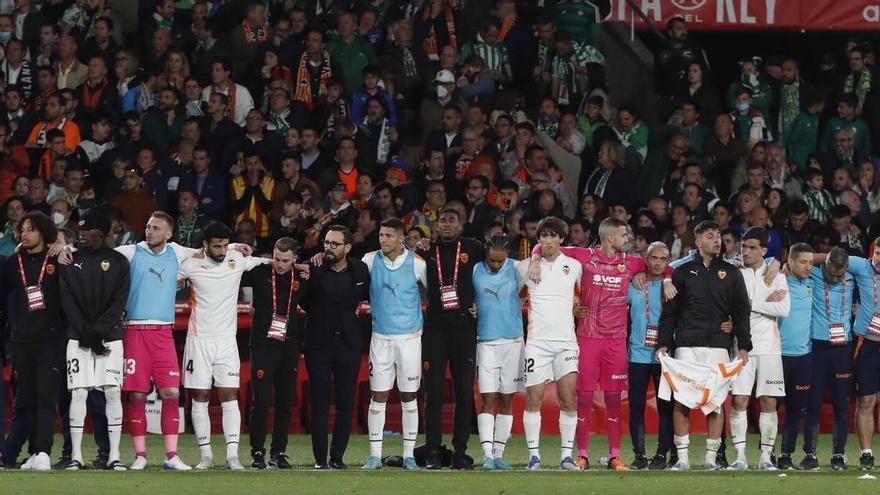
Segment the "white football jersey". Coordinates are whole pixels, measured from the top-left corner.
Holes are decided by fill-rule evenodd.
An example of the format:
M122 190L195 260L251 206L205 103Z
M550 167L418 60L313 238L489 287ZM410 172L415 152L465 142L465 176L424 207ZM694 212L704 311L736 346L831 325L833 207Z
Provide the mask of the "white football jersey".
M579 286L582 273L582 266L580 262L560 253L554 261L550 262L541 257L541 281L537 284L528 279L529 262L525 260L517 263L517 270L522 280L526 280L529 296L529 309L527 331L527 339L553 341L576 341L573 311L575 296L575 288Z
M218 263L206 255L200 259L190 258L181 263L178 278L190 280L190 303L191 311L188 327L188 334L204 338L210 338L236 336L237 330L237 307L239 286L243 272L263 264L273 263L271 258L245 257L238 251L230 250L224 260Z

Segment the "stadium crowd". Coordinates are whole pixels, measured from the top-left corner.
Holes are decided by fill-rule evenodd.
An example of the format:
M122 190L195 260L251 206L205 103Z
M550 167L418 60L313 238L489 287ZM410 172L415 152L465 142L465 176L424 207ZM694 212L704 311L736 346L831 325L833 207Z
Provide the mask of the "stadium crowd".
M479 377L478 427L485 469L509 469L502 452L512 430L512 394L527 389L524 425L531 469L541 467L538 446L544 383L556 380L563 469L588 469L593 392L603 391L609 440L608 469L688 469L687 406L658 398L660 431L657 455L646 455L644 413L648 385L661 388L661 360L715 363L740 358L733 396L730 418L711 407L705 468L726 467L727 427L738 458L729 466L744 470L749 397L757 380L762 469L791 468L794 444L804 420L804 469L817 469L816 433L825 386L833 391L835 438L831 466L843 470L850 397L855 394L862 467L873 467L871 444L880 370L879 257L872 242L880 233L880 97L875 90L876 56L868 39L853 38L819 61L798 60L784 53L742 54L742 60L710 60L679 17L667 22L667 42L655 55L656 111L650 117L618 97L608 82L602 32L609 2L581 0L150 0L0 1L0 199L5 217L0 252L5 259L0 284L9 330L3 355L13 364L14 419L0 451L5 466L26 469L49 471L56 414L64 419L65 440L58 468L82 470L84 417L91 415L98 449L97 468L146 469L146 394L158 390L167 470L191 470L177 454L181 377L201 455L196 469L213 468L208 403L217 387L230 470L244 468L237 451L241 422L235 312L240 287L252 287L250 451L253 468L289 468L285 440L300 353L305 353L311 384L315 468L343 468L363 344L355 311L360 301L371 302L369 470L385 465L472 468L466 452L474 408L473 383ZM403 456L382 457L385 408L396 380L402 412ZM182 367L171 335L176 291L185 279L192 309ZM455 398L453 452L440 445L447 362ZM628 389L634 461L621 459L620 402ZM133 439L135 462L123 464L119 449L123 418ZM736 81L718 81L710 67L739 64ZM776 456L777 406L786 410L782 450ZM336 415L328 461L327 413L333 390ZM276 403L271 450L264 449L269 404ZM415 449L423 391L425 449ZM304 329L292 317L299 305L309 317ZM0 423L5 424L5 391L0 390ZM530 310L521 316L521 289Z

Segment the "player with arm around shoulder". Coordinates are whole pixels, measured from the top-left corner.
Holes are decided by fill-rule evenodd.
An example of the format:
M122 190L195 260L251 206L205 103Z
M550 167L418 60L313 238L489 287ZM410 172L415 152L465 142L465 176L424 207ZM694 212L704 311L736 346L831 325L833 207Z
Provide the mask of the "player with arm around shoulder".
M371 398L367 417L370 447L370 455L363 467L364 470L375 470L381 467L386 402L396 381L400 394L402 413L404 469L418 470L413 453L419 426L417 397L421 376L421 338L423 326L423 317L419 287L427 288L427 270L425 260L405 248L403 223L394 217L381 221L379 233L380 250L368 253L362 258L370 272L370 299L373 331L370 343L369 361Z
M560 459L560 470L579 470L571 456L577 422L576 392L579 348L575 334L573 309L575 290L580 284L582 266L580 262L561 253L560 248L566 232L566 223L556 217L546 217L538 224L537 233L543 251L540 260L542 279L539 284L531 280L526 282L530 303L525 351L525 380L527 395L523 421L529 457L527 470L539 470L541 465L540 448L541 410L546 383L555 380L559 409L559 425L561 446ZM529 266L521 264L517 267L521 278L526 278Z
M128 468L120 462L120 444L123 416L121 397L124 364L122 334L122 317L129 291L130 282L129 263L125 257L104 244L110 229L111 220L94 209L85 214L79 225L80 249L74 254L72 263L61 267L61 299L68 322L69 341L66 349L68 388L71 392L71 402L69 410L72 451L67 470L83 470L82 443L87 397L90 389L100 389L106 397L107 427L110 443L106 470L122 471Z
M179 278L189 280L192 304L184 353L184 386L189 392L192 399L192 422L202 459L195 468L201 470L212 469L214 465L210 441L210 419L208 408L212 386L217 390L223 413L223 427L226 444L226 467L231 470L244 469L239 459L238 450L241 418L238 397L240 374L240 361L237 340L237 306L239 287L243 273L263 264L272 264L272 258L245 257L241 253L227 249L233 232L224 223L212 222L204 228L203 255L187 259L180 265Z
M482 465L485 470L510 470L510 465L503 457L505 446L509 438L513 422L512 403L514 394L524 389L522 310L519 293L525 282L517 270L517 262L507 257L510 241L506 235L499 234L491 237L486 244L486 259L474 267L473 276L475 305L474 310L477 317L477 349L476 353L481 406L477 419L478 430L484 457ZM495 416L496 404L498 412Z

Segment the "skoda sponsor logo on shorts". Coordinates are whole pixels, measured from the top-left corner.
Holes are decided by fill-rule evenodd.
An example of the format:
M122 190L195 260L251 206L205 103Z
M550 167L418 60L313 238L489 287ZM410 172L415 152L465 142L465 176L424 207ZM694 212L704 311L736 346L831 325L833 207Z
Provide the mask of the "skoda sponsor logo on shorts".
M611 377L612 380L626 380L628 376L627 374L612 374Z
M410 382L412 382L419 381L420 377L418 376L409 376L411 377L407 377L407 381Z

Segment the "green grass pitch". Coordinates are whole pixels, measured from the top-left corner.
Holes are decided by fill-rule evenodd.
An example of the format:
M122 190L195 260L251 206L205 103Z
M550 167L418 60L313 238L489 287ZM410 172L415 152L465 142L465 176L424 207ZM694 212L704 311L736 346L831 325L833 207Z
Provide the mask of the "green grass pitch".
M782 478L779 473L752 472L740 473L726 472L704 473L696 469L688 473L654 472L615 473L595 467L588 472L558 472L558 437L542 437L543 471L527 472L523 470L526 454L523 436L512 438L505 455L517 470L512 472L484 472L478 468L471 472L404 472L400 469L384 468L377 472L365 473L358 470L368 453L366 435L354 435L346 456L350 471L314 471L309 436L291 436L288 452L295 467L292 471L248 471L232 473L219 468L211 472L166 473L161 471L162 437L150 436L148 446L151 464L149 471L116 473L97 471L34 473L11 470L0 471L0 489L3 493L34 494L165 494L184 495L206 493L221 495L284 493L307 494L402 494L423 495L436 494L465 495L536 494L561 495L565 493L610 495L618 493L632 495L647 493L720 494L798 494L847 495L880 493L880 480L859 480L864 473L856 469L859 452L855 437L851 435L848 444L849 471L831 472L829 465L831 435L821 436L819 454L823 469L816 473L788 472ZM185 462L195 464L199 458L193 435L187 434L180 437L180 453ZM703 437L691 438L691 465L701 467L704 450ZM605 437L593 437L590 445L594 462L607 453ZM213 438L215 463L222 465L226 457L222 435ZM399 435L385 438L385 454L399 453L402 444ZM756 465L758 456L757 436L749 436L749 464ZM123 460L130 463L132 456L129 437L123 437ZM481 459L478 437L472 435L469 453ZM84 438L84 451L89 462L94 450L92 437ZM245 435L240 452L243 463L249 463L249 449ZM632 456L628 449L628 437L624 437L624 459L630 463ZM649 453L656 440L648 438ZM794 455L795 462L800 462L800 452ZM872 473L880 478L880 470Z

